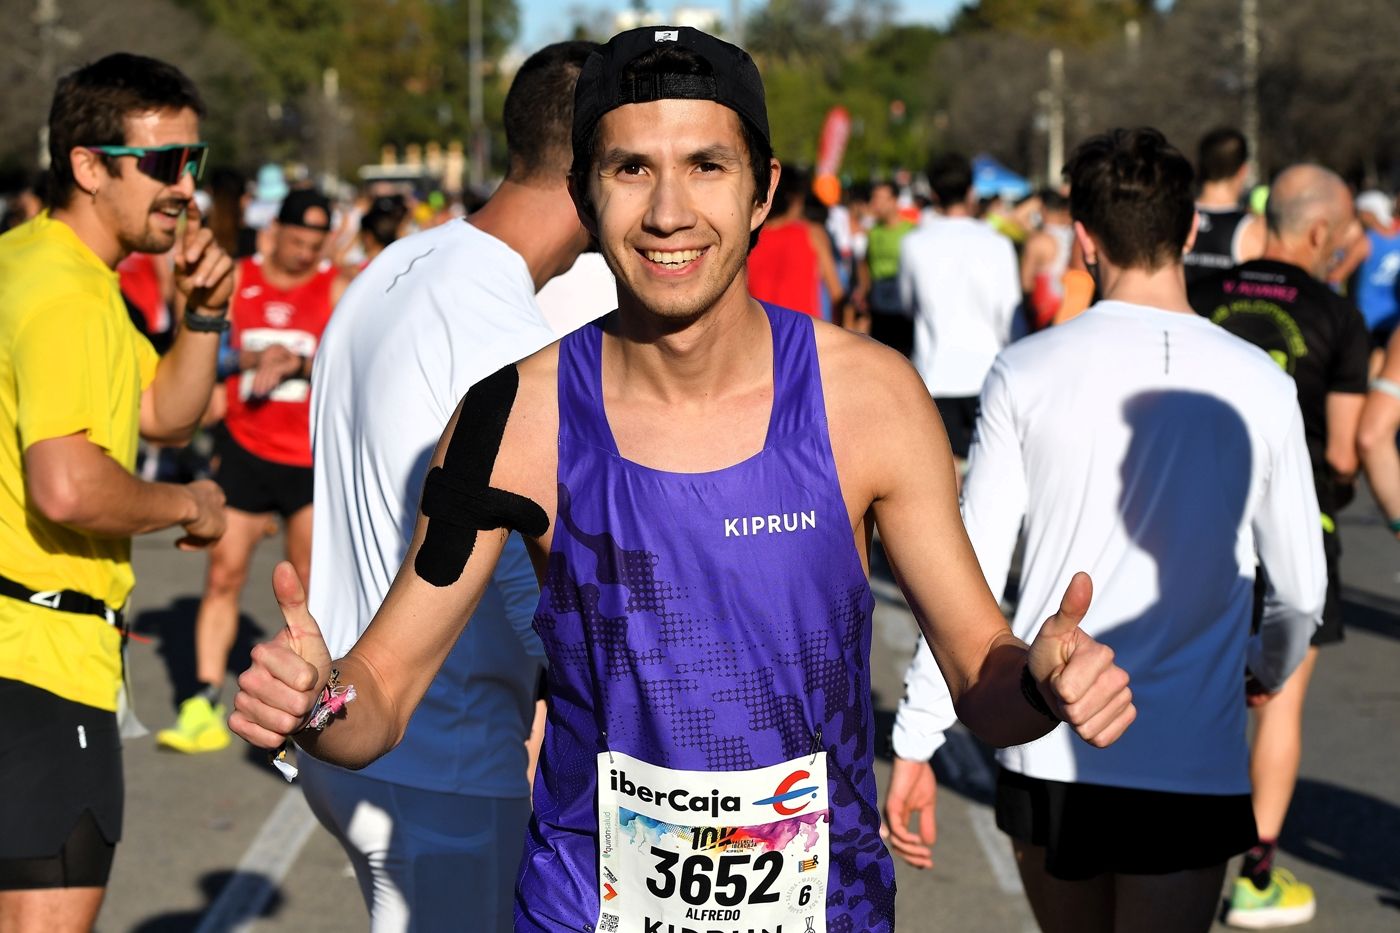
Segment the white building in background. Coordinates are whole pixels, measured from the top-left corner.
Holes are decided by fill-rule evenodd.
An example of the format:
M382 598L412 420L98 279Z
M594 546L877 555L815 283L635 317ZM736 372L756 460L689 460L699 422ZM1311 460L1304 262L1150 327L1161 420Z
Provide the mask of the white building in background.
M692 6L679 6L672 8L669 16L663 15L659 10L649 9L644 11L628 10L617 13L614 19L615 31L620 32L646 25L661 24L689 27L714 34L722 34L724 30L724 18L717 9Z

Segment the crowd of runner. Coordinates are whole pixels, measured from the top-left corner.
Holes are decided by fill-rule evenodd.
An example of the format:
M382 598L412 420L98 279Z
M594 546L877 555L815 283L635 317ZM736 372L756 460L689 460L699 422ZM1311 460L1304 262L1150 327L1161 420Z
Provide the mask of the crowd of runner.
M237 732L303 788L314 812L349 854L375 931L436 928L471 904L474 930L893 930L894 855L931 867L935 754L956 719L1001 752L995 809L1043 931L1207 930L1225 893L1229 925L1257 929L1308 922L1314 893L1274 860L1301 761L1303 707L1320 648L1343 639L1337 522L1363 472L1391 530L1400 536L1400 207L1392 193L1354 190L1324 165L1278 166L1267 189L1252 188L1246 139L1230 127L1204 134L1190 159L1153 129L1114 130L1083 140L1048 188L1011 191L958 152L934 152L924 170L835 187L773 159L762 79L744 51L691 28L645 27L596 43L552 44L524 61L504 102L507 174L480 203L379 183L346 197L269 164L254 178L206 167L199 92L176 67L136 55L111 55L60 80L50 116L50 170L4 198L0 257L0 590L0 931L91 929L121 836L124 609L131 591L130 537L175 526L206 566L192 668L155 743L181 753L218 753ZM881 550L924 634L897 716L891 784L876 788L870 678L871 554ZM240 672L228 670L253 551L280 530L285 557L272 583L287 626Z

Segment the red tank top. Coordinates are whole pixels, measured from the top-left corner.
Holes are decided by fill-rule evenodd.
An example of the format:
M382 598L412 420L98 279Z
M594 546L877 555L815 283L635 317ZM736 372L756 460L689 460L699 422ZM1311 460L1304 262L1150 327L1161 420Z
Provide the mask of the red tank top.
M262 258L257 256L240 261L238 289L231 305L231 337L234 348L257 351L279 343L300 356L312 357L332 311L331 290L337 274L333 264L323 263L310 279L287 291L270 286L263 273ZM309 380L292 378L281 383L265 398L251 398L252 371L235 374L226 381L227 400L226 427L236 442L254 455L281 464L306 467L313 465L309 433Z
M748 282L750 294L759 300L821 318L818 260L805 221L793 221L761 227L758 244L748 258Z
M147 325L147 334L164 334L170 327L169 312L165 302L155 263L165 258L134 251L117 265L121 291L142 313Z

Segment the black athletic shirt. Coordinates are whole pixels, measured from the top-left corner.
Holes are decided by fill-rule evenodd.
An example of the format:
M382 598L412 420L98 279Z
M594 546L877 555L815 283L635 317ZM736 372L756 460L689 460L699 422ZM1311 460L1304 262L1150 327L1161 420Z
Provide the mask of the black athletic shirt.
M1354 305L1295 265L1269 260L1254 260L1195 284L1189 289L1189 300L1195 311L1266 351L1295 380L1321 508L1328 514L1345 503L1349 491L1337 488L1325 463L1327 436L1326 397L1332 392L1365 394L1368 389L1369 338L1363 317Z
M1250 215L1247 211L1236 208L1223 209L1197 207L1199 222L1196 238L1192 248L1183 258L1188 286L1235 266L1237 261L1235 247L1239 229Z

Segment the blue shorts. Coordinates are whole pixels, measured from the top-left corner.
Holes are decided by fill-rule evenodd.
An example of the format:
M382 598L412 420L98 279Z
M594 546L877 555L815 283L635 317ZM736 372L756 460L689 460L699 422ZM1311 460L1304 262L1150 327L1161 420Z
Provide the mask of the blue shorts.
M350 858L368 908L373 932L463 930L463 910L470 910L470 928L487 933L509 933L513 929L514 889L531 809L529 799L480 797L419 789L375 779L330 766L300 752L297 763L305 796L315 816L342 844Z

